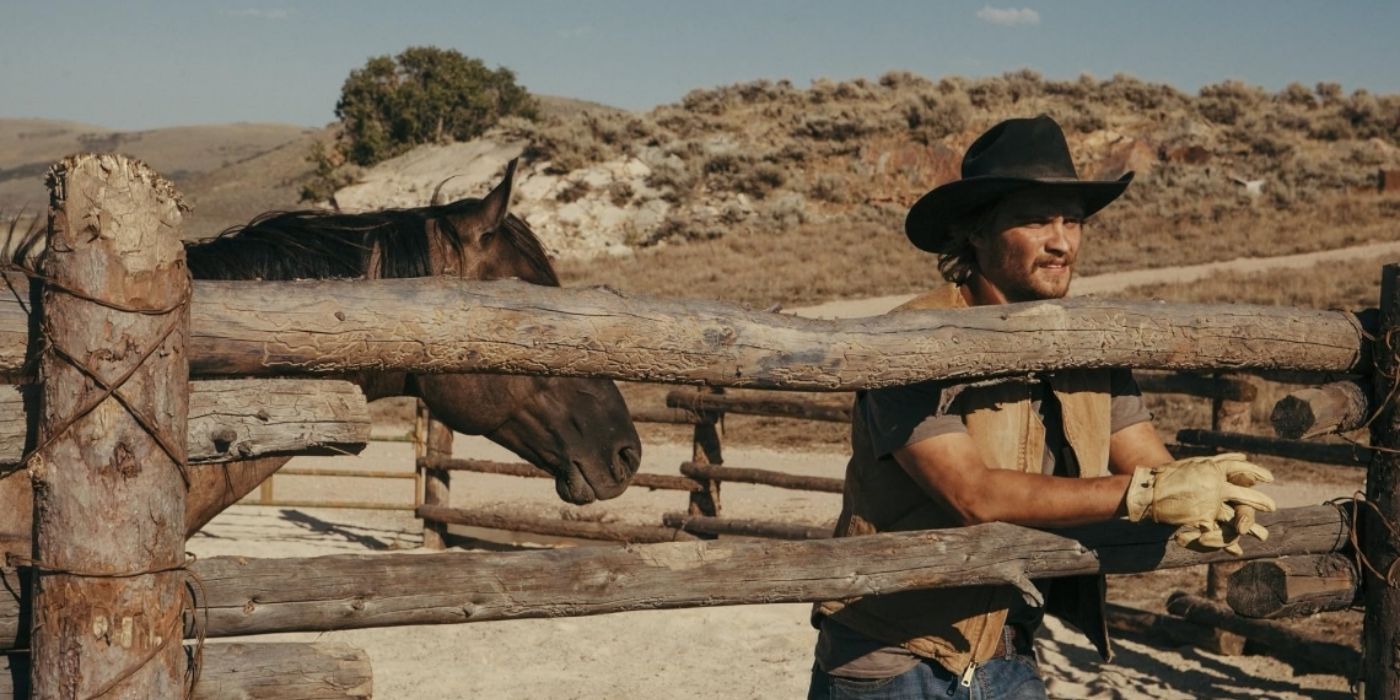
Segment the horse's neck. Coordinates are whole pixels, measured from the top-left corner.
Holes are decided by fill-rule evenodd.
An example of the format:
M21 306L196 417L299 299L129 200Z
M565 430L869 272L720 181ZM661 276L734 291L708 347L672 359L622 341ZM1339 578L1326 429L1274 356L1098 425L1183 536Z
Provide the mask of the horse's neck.
M365 396L366 401L373 401L381 398L410 395L408 377L408 373L398 372L363 372L343 377L360 387Z

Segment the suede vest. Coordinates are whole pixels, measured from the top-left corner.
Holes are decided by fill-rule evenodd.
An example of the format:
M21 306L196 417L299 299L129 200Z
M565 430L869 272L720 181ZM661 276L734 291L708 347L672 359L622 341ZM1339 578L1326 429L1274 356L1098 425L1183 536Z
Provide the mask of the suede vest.
M1008 584L911 591L817 603L815 615L826 615L867 636L933 659L955 674L993 657L1011 606L1022 593ZM834 535L842 537L886 532L958 527L957 517L928 497L891 456L877 460L867 434L860 400L856 400L852 434L853 455L846 472L843 508ZM1031 404L1031 385L1026 377L973 383L962 389L955 404L987 467L1041 473L1046 431ZM1111 410L1110 376L1108 370L1057 372L1048 381L1062 408L1063 430L1080 478L1107 476ZM1055 579L1050 585L1046 610L1084 631L1107 660L1110 654L1103 608L1105 580L1101 575ZM966 308L959 289L948 286L918 297L895 310Z

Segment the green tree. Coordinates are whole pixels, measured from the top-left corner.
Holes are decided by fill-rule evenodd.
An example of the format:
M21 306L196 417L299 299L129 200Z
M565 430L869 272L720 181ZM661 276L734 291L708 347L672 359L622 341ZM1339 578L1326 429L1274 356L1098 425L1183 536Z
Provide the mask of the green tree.
M337 148L347 161L359 165L371 165L425 143L441 143L476 138L504 116L515 115L534 118L538 104L523 87L517 85L513 72L503 67L491 70L481 61L452 50L433 47L410 47L395 57L383 56L371 58L363 67L352 71L344 84L334 112L342 125Z

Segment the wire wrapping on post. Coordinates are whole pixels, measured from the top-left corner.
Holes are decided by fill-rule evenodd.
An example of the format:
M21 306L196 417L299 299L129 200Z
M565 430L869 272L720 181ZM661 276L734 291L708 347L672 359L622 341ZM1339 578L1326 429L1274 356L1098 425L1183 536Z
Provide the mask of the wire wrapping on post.
M62 421L20 462L19 469L28 468L49 447L110 398L116 400L176 467L187 490L190 484L185 441L174 439L143 410L121 392L122 388L168 340L180 326L182 319L178 312L188 306L193 290L187 284L180 298L167 306L152 308L138 307L100 298L63 284L30 268L11 261L0 264L0 273L16 271L54 291L122 313L171 317L154 341L140 352L135 362L113 381L109 381L54 341L46 327L41 324L41 352L47 351L76 370L100 391ZM182 563L124 572L84 570L58 566L10 555L6 560L28 567L39 576L58 575L82 578L127 578L183 571L185 578L181 606L160 642L100 686L88 698L95 699L104 697L146 666L173 642L183 643L186 629L193 628L196 643L188 652L184 697L191 698L201 673L208 618L207 605L203 604L204 584L190 567L195 557L187 553ZM19 295L6 276L6 284L18 299Z

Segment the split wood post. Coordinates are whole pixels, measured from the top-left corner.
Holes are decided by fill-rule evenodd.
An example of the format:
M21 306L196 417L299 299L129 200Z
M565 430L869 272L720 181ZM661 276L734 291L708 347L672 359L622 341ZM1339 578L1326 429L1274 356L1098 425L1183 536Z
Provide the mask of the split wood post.
M419 456L431 463L451 457L453 436L451 429L433 417L426 404L419 400L414 434ZM422 505L427 507L450 508L450 472L440 468L424 466L420 470L423 483L423 494ZM430 550L442 550L446 548L447 524L425 518L423 524L423 546Z
M694 426L692 462L700 464L719 465L723 463L721 439L723 412L702 408L697 411L700 419ZM702 490L690 492L689 497L688 515L714 517L720 514L720 481L706 478L697 480L704 486ZM723 395L725 389L716 387L698 387L701 406L706 396ZM705 537L714 538L713 534Z
M40 447L28 464L34 484L35 547L31 688L35 698L178 698L186 694L188 665L182 641L185 603L185 442L188 402L189 277L180 236L181 204L174 187L142 163L122 156L85 154L58 163L48 176L51 193L49 244L44 257L41 331L45 340L39 362L42 408L38 437Z
M1334 554L1308 555L1249 561L1231 576L1227 602L1236 613L1250 618L1278 618L1307 616L1318 612L1346 609L1356 604L1358 593L1358 573L1352 556Z
M1244 562L1216 562L1207 566L1206 598L1213 601L1225 602L1228 590L1228 577L1240 568ZM1225 656L1235 656L1243 653L1247 640L1244 636L1218 628L1214 628L1207 650Z
M1246 433L1250 432L1252 420L1251 411L1253 401L1223 396L1224 392L1218 392L1212 398L1212 430L1225 432ZM1252 378L1245 375L1216 374L1215 378L1218 384L1238 382L1252 382Z
M1235 433L1249 433L1252 421L1252 400L1242 400L1238 397L1226 397L1221 390L1212 397L1211 430ZM1209 565L1207 571L1206 597L1215 601L1224 601L1227 593L1228 577L1239 568L1240 562L1223 562ZM1231 656L1243 653L1246 640L1243 636L1217 628L1211 651L1222 655ZM1248 387L1254 388L1250 378L1244 375L1233 375L1218 373L1214 377L1218 385L1235 382L1246 382Z
M1362 678L1366 698L1377 700L1400 697L1400 610L1400 587L1378 576L1376 572L1387 573L1395 565L1400 546L1393 529L1400 518L1400 451L1400 413L1390 396L1397 382L1400 361L1400 264L1391 263L1383 267L1380 306L1380 320L1374 354L1373 405L1381 407L1381 413L1372 424L1371 443L1374 448L1366 482L1366 499L1370 507L1362 507L1358 515L1362 524L1362 549L1371 566L1363 566L1365 609L1362 644L1364 655Z

